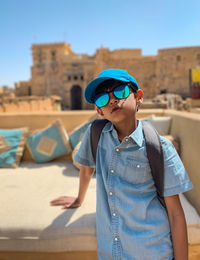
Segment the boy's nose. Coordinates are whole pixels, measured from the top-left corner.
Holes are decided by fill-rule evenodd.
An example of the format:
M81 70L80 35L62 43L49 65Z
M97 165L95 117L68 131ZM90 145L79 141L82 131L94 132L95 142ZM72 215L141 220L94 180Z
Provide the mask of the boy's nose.
M114 96L112 92L110 94L109 92L110 99L109 103L110 105L117 104L119 100Z

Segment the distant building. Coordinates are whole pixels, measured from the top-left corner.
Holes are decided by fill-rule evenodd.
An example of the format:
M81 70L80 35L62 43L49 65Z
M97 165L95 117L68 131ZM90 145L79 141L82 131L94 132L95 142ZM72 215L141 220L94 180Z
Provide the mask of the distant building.
M14 112L15 113L33 112L54 111L60 111L61 109L61 98L58 96L30 96L14 97L16 96L8 96L10 97L6 97L0 98L0 113Z
M138 82L140 87L144 90L145 98L152 98L161 93L175 93L185 97L189 97L189 70L200 65L200 46L194 47L175 48L158 50L158 55L154 56L142 56L142 49L122 49L111 51L107 48L103 48L97 49L95 54L92 56L85 54L80 55L73 52L70 45L66 43L50 43L48 44L32 44L32 52L33 64L31 68L31 79L28 81L22 81L15 84L15 90L16 96L46 96L57 95L61 97L61 102L63 109L90 109L93 107L85 102L83 95L86 85L103 70L109 68L121 68L126 70L135 77Z
M0 86L0 100L2 100L4 98L12 97L13 98L15 96L14 89L8 86Z

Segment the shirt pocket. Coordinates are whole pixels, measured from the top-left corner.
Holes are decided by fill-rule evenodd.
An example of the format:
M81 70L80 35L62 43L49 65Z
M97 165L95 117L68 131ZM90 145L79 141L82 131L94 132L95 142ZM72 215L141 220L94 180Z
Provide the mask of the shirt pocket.
M140 184L145 183L152 179L152 176L150 167L148 162L142 162L138 160L136 161L135 159L127 157L126 162L125 172L124 176L126 181L127 181L134 184Z

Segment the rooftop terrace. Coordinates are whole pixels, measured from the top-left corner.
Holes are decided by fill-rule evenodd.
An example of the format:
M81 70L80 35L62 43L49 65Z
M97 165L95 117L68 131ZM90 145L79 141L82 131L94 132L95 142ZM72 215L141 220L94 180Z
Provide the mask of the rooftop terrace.
M71 155L63 156L52 162L40 164L35 163L31 158L29 151L25 149L22 161L18 169L0 169L0 176L1 189L0 194L0 204L4 206L0 208L0 228L1 232L0 243L0 258L5 260L16 259L27 259L31 260L38 259L45 260L80 259L92 260L96 259L95 209L95 189L96 181L95 177L93 178L88 191L86 199L81 208L63 211L58 207L50 207L49 203L51 199L65 194L75 196L78 189L78 170L73 166ZM190 246L190 260L195 260L200 259L200 221L197 212L200 214L200 173L199 175L200 163L199 157L200 145L199 135L200 129L200 114L161 109L147 109L138 111L138 118L146 118L153 115L172 118L168 134L172 136L176 139L179 145L179 153L194 186L193 190L186 193L185 196L191 204L185 204L186 216L188 224L188 230ZM27 127L31 130L41 129L46 127L59 118L62 122L68 134L72 133L74 129L96 115L95 111L68 111L63 112L22 113L20 114L12 113L0 114L1 129L12 129L16 128ZM184 202L184 197L180 199Z

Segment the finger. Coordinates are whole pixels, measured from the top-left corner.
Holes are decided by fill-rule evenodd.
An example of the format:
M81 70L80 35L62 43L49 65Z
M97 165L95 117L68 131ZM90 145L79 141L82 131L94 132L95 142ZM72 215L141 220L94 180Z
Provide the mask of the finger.
M50 201L51 205L53 203L56 203L56 200L54 200Z
M49 202L55 204L57 203L60 203L62 201L60 200L56 200Z
M62 196L64 197L60 197L51 201L51 203L65 203L69 202L70 203L74 201L74 198L70 197Z
M65 197L61 197L57 199L52 201L54 203L66 203L67 202L67 198Z
M61 208L64 209L71 208L71 209L80 207L80 205L75 203L71 203L69 204L70 203L67 204L63 207Z
M51 203L55 203L61 200L61 198L59 198L52 200Z
M67 198L71 198L66 196L65 196L61 196L57 198L52 200L53 201L59 201L63 200Z
M65 204L62 208L63 209L73 208L73 204L71 203L67 203L69 204Z
M66 205L61 208L62 209L66 209L71 207Z
M67 202L62 201L59 201L51 203L51 205L56 205L54 206L59 205L63 205Z

